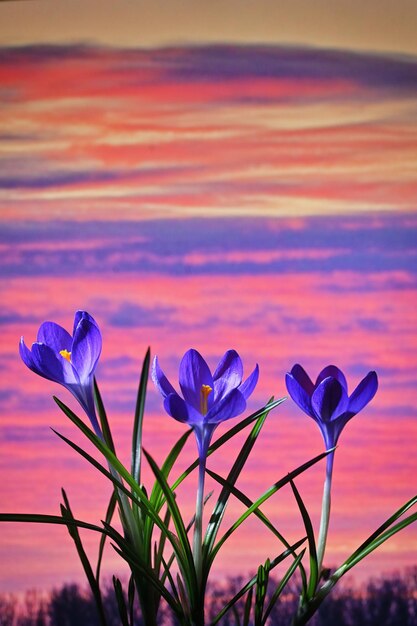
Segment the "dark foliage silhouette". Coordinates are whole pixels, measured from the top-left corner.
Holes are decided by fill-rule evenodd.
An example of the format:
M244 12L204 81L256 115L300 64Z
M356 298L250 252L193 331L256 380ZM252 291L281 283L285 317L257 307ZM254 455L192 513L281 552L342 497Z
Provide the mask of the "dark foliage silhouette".
M393 574L384 578L373 579L361 586L346 582L335 589L333 594L327 598L310 622L311 626L417 626L417 566L407 570L402 574ZM0 626L100 626L94 601L89 592L76 584L66 584L59 589L55 589L47 596L31 591L27 592L23 600L18 600L13 594L0 594ZM298 598L297 584L292 583L271 611L267 626L290 626ZM228 580L225 584L212 585L209 590L209 598L206 622L209 626L214 615L218 613L228 599L241 588L244 581L240 576ZM107 626L120 626L121 622L112 584L108 584L103 593ZM242 623L244 604L244 597L218 622L219 626L237 626ZM162 626L176 626L176 620L164 606L158 624ZM134 609L134 626L143 626L138 607ZM252 620L249 626L253 626Z

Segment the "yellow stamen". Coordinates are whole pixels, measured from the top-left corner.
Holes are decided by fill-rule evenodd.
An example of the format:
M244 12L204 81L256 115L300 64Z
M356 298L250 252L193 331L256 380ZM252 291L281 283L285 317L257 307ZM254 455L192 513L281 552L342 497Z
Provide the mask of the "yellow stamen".
M71 352L68 351L64 349L60 351L59 354L69 362L70 362L71 358Z
M208 398L209 394L214 390L208 385L203 384L200 391L200 411L202 415L206 415L208 411Z

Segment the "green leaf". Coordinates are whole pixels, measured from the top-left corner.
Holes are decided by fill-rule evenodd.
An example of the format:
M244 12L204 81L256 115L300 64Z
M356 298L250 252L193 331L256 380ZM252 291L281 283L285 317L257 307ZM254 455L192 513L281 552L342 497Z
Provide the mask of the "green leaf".
M135 585L133 575L131 575L129 580L128 591L128 602L129 608L130 626L134 626L134 609L135 589Z
M154 545L154 570L157 575L159 575L161 565L166 542L166 536L162 533L161 533L158 541ZM171 513L169 509L167 509L165 514L164 521L165 527L169 528L171 517Z
M173 593L179 605L181 603L177 589L171 573L172 557L168 563L162 558L161 561L163 568L163 575L161 578L161 582L165 581L167 578L169 582Z
M304 548L291 565L285 574L276 588L272 596L264 613L262 620L262 626L265 626L267 620L275 604L282 592L285 588L291 577L299 565L304 555L306 550Z
M166 480L167 480L174 464L182 450L190 435L193 431L192 429L188 429L173 446L165 460L161 468L161 471ZM149 500L154 504L156 510L160 510L164 503L163 492L162 488L158 480L155 480Z
M109 449L102 440L97 437L87 426L64 405L69 414L70 418L87 436L107 459L111 465L126 482L131 488L132 493L128 491L124 485L95 459L76 444L64 436L54 430L58 436L87 460L110 480L118 489L124 493L134 502L145 510L147 515L151 516L154 522L167 537L173 547L180 565L184 565L185 556L178 548L178 544L174 539L172 533L166 527L156 511L145 495L143 490L132 477L128 471L120 462L117 458Z
M116 454L115 448L109 424L104 406L97 382L95 377L94 379L94 396L95 402L99 416L100 423L104 438L106 443L112 452Z
M103 522L103 527L96 526L92 524L71 518L65 519L59 516L36 514L6 513L0 513L0 522L46 523L67 526L71 525L106 534L114 541L122 547L119 548L116 544L111 544L114 549L121 555L128 564L132 564L134 568L139 569L141 574L150 579L152 583L161 593L174 611L181 616L181 610L167 591L152 575L139 559L139 555L134 550L116 530Z
M162 466L161 471L167 481L174 464L182 450L192 431L192 428L182 435L172 448ZM159 513L165 501L163 491L159 481L155 480L149 499L155 510ZM153 529L153 523L151 518L146 518L144 522L144 529L143 533L144 537L144 545L149 547L152 539Z
M181 616L183 614L181 606L177 603L175 599L153 573L146 565L144 565L138 554L132 551L126 551L121 549L115 544L111 544L113 548L129 565L134 575L139 574L140 576L136 586L139 587L143 582L140 577L145 577L164 598L176 615Z
M181 577L177 573L177 585L178 593L180 600L180 604L183 609L184 615L188 618L186 624L190 619L191 613L191 609L189 603L189 599L187 596Z
M207 473L223 486L226 486L234 496L238 499L248 508L253 506L253 501L249 498L235 486L230 485L228 482L219 475L211 470L206 469ZM290 549L291 547L289 543L260 509L254 509L253 513L257 516L260 521L273 533L286 548ZM307 588L306 572L301 562L299 562L300 573L302 578L303 592L305 592ZM298 556L295 552L293 553L294 559Z
M143 363L141 373L137 397L134 420L132 443L132 454L131 473L134 479L140 484L141 472L142 433L147 384L149 372L150 358L150 348L148 347Z
M236 521L224 534L214 547L209 556L209 566L211 565L215 557L222 546L238 527L262 504L291 480L327 456L333 449L324 452L303 464L278 481L263 493Z
M228 475L226 483L223 487L217 501L208 525L203 544L203 565L214 544L223 519L224 515L231 491L229 485L234 486L262 429L269 412L264 410L258 417L253 428L244 443Z
M107 626L100 588L98 583L95 577L90 563L84 548L76 525L68 524L67 527L70 535L73 540L75 546L92 592L95 602L100 622L103 626ZM61 504L61 512L63 519L73 522L75 518L73 516L65 490L62 488L62 494L64 502L64 505Z
M101 566L106 539L106 535L104 533L100 539L97 564L96 569L96 578L97 582L99 582L101 570ZM113 490L106 513L105 519L106 523L110 525L111 521L112 520L117 502L117 492Z
M383 533L378 535L374 540L366 545L359 553L355 552L355 558L350 557L341 568L338 568L338 571L343 568L343 574L350 570L353 567L361 560L398 532L417 520L417 513L414 513L387 530Z
M163 560L163 555L166 543L166 537L163 533L159 533L158 541L155 541L154 548L154 552L153 569L156 576L164 583L166 577L163 572L161 578L161 567ZM169 527L171 516L170 510L168 508L165 513L164 522L165 525L168 529ZM154 592L154 603L156 614L159 608L160 599L160 595L156 595ZM174 561L175 555L174 553L172 556L172 562ZM151 540L150 536L149 543Z
M99 526L75 519L73 520L69 519L65 521L61 516L38 514L6 513L0 513L0 522L11 522L34 523L43 523L60 525L64 525L66 526L71 525L102 533L108 534L106 530Z
M310 516L298 490L293 480L291 480L290 484L298 506L302 517L308 540L310 565L310 574L307 592L308 599L314 595L317 585L319 577L317 554L314 532Z
M116 488L116 492L121 491L131 499L138 507L145 506L141 500L137 498L125 487L120 478L116 478L112 473L103 466L93 457L79 446L57 431L52 428L51 429L55 434L84 458L94 467L110 480ZM144 490L139 487L138 488L146 500L146 495L144 494Z
M142 450L156 478L160 484L164 494L178 537L178 542L181 547L181 552L184 556L182 571L183 577L186 579L191 603L194 596L197 592L197 580L193 556L185 525L173 493L163 474L149 453L145 450Z
M113 584L117 601L119 615L121 622L121 626L130 626L129 619L122 587L120 580L117 577L113 576Z
M346 564L353 560L355 560L357 556L367 549L367 547L395 522L400 517L408 510L417 503L417 495L408 501L402 506L391 516L373 533L368 537L350 557L346 560Z
M252 604L253 591L253 587L251 587L248 592L244 608L243 622L242 626L247 626L249 625L250 615Z
M270 565L270 561L268 559L264 565L260 565L258 569L256 583L254 614L255 617L254 626L262 626L262 622L263 608L267 591L268 585Z
M242 588L221 610L215 617L212 621L210 626L214 626L230 609L245 593L251 590L256 583L258 577L255 575ZM282 553L273 560L270 565L270 571L274 568L289 556L294 554L297 549L304 543L306 539L304 538L297 542Z
M352 554L330 577L317 592L315 596L303 607L304 610L296 623L300 625L307 624L310 618L317 610L320 605L340 579L361 560L398 532L417 521L417 513L412 514L384 532L380 532L381 528L385 528L390 521L396 519L413 505L417 502L417 496L409 501L402 507L373 533L370 538L364 542L361 547Z

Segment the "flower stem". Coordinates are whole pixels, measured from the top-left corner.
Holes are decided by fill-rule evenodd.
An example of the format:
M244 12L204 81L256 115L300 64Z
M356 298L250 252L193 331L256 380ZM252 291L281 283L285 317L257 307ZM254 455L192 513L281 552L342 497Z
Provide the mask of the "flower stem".
M198 484L196 500L196 507L193 542L193 553L198 585L199 587L202 580L202 531L204 490L206 461L206 455L200 455L199 461Z
M334 456L334 450L328 454L326 462L326 476L324 484L320 525L318 541L317 555L318 569L318 576L320 581L320 576L322 567L326 544L329 524L331 504L331 489L333 468Z

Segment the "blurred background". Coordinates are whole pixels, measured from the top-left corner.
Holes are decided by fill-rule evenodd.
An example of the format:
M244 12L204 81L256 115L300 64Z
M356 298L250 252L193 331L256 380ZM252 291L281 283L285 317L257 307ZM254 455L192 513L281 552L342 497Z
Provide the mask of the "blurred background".
M238 350L249 373L257 361L262 375L248 409L260 408L271 395L285 396L284 374L298 361L314 377L330 362L345 370L351 391L370 369L378 372L381 387L372 403L346 427L337 450L327 566L339 565L379 524L415 493L417 420L416 402L417 188L417 5L410 1L268 1L72 1L0 2L0 246L1 258L0 499L2 511L59 514L60 486L66 487L76 517L95 522L103 518L111 489L50 430L50 426L78 442L83 441L50 399L53 392L75 409L68 392L26 370L17 353L21 334L30 346L42 321L53 320L70 330L76 309L89 310L102 330L104 345L97 375L121 457L128 464L135 397L142 359L149 344L174 384L181 355L190 347L199 349L213 369L227 348ZM67 529L4 523L0 536L0 591L47 589L66 581L84 581ZM238 486L253 498L289 471L321 451L323 444L316 424L288 400L271 414ZM248 521L225 549L214 570L217 577L254 571L260 562L279 553L281 548L256 522ZM356 569L357 580L417 564L417 532L413 526L390 541ZM161 399L149 384L144 444L160 463L184 428L164 413ZM282 491L264 509L290 541L305 534L291 493ZM319 464L297 482L317 526L325 466ZM178 496L188 518L192 516L196 477L189 477ZM238 442L209 459L211 468L226 473ZM106 574L124 572L112 548L106 551ZM174 476L196 456L191 438ZM224 529L242 509L231 501ZM97 549L97 537L84 535L92 557Z

